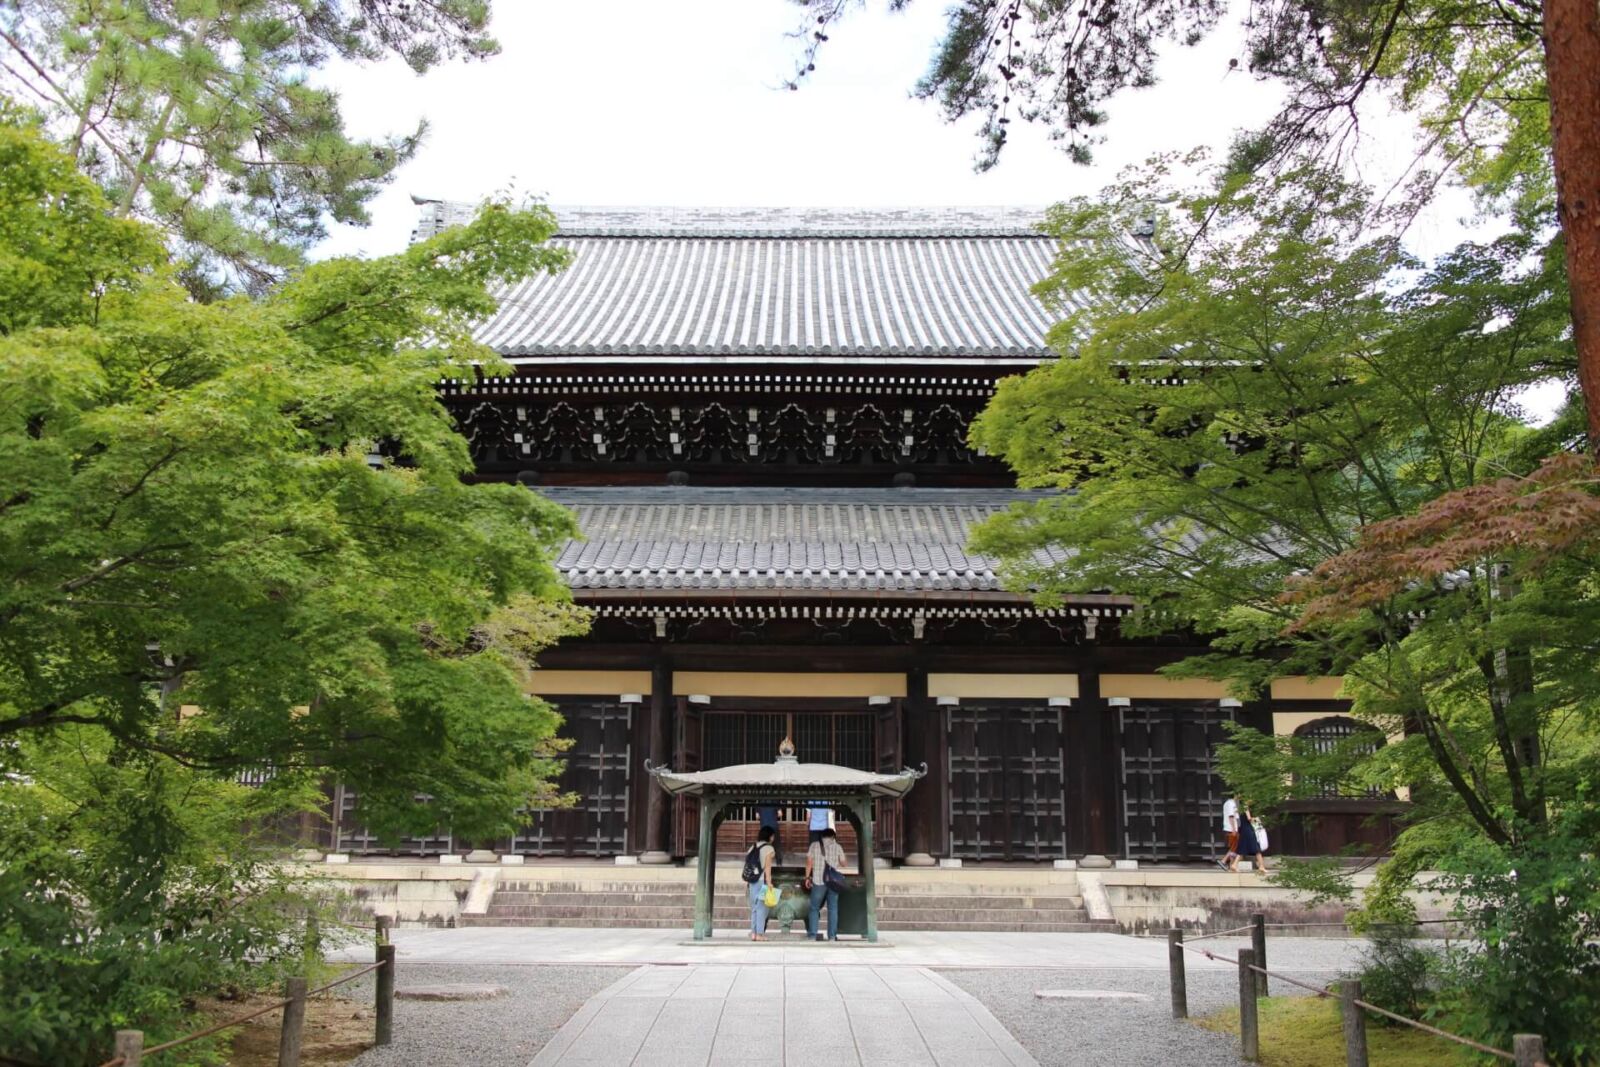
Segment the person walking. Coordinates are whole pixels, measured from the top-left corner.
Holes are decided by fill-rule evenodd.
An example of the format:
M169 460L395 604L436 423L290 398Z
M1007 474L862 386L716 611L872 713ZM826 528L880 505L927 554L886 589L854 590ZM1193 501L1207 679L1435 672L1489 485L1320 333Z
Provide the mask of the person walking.
M825 899L828 915L828 940L838 940L838 913L839 891L844 885L842 867L846 859L833 828L825 828L821 833L821 837L808 848L803 885L810 892L810 904L807 922L807 935L818 941L824 940L820 930L820 910Z
M1267 873L1267 868L1264 854L1266 847L1266 830L1261 820L1253 815L1247 808L1242 819L1238 847L1239 857L1253 859L1257 873Z
M766 893L774 887L772 876L772 867L775 855L775 846L771 843L776 833L771 827L763 826L758 832L757 842L746 858L743 873L744 880L748 883L748 897L751 913L751 941L766 941L765 931L769 910Z
M1217 861L1222 868L1230 872L1236 872L1237 868L1240 824L1240 808L1238 795L1236 793L1225 800L1222 811L1223 828L1226 836L1226 854L1221 860Z

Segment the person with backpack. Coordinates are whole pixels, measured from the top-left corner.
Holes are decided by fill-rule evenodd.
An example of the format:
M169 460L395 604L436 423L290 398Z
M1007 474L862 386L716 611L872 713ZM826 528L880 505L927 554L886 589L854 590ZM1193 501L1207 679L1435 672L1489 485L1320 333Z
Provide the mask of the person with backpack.
M826 828L821 833L820 839L809 846L802 885L811 894L807 923L807 936L819 941L824 939L820 931L820 909L825 898L828 915L828 940L838 940L838 911L839 893L846 885L842 870L845 858L834 829Z
M774 827L762 826L758 832L757 841L745 858L742 876L748 887L748 898L751 910L751 941L766 941L765 930L770 907L776 903L776 888L773 882L772 871L776 848L772 843L776 833Z

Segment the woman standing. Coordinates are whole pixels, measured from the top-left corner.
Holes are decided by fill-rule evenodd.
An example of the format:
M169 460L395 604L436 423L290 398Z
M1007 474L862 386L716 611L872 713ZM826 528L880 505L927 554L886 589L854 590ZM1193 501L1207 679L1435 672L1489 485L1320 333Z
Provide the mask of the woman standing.
M769 909L766 902L766 892L773 886L772 869L776 850L772 842L776 832L774 827L764 825L760 829L752 857L760 871L760 877L748 883L748 896L751 912L751 941L766 941L765 932Z
M836 884L831 886L829 875L831 870L834 882L842 881L842 870L845 858L834 829L828 828L821 831L820 839L809 846L806 859L804 887L810 891L810 903L807 925L807 935L819 941L824 940L820 930L820 909L825 897L828 914L828 940L838 940L838 912L839 891Z

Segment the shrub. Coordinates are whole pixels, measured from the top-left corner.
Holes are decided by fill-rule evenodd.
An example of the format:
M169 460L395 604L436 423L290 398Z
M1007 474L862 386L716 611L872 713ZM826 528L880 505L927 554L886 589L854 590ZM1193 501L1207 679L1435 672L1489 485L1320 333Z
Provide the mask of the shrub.
M1454 858L1444 886L1457 892L1461 911L1479 938L1478 947L1457 952L1449 990L1450 1026L1458 1032L1509 1049L1514 1033L1541 1033L1553 1063L1578 1065L1600 1063L1600 871L1589 854L1597 837L1572 825L1557 825L1513 851L1483 844Z
M1362 998L1387 1010L1419 1020L1435 1004L1444 973L1444 962L1436 948L1418 940L1412 927L1384 925L1373 928L1369 947L1364 955L1357 975L1362 985ZM1391 1021L1379 1016L1378 1020L1386 1025Z
M196 774L161 758L107 760L86 730L80 738L30 746L29 775L9 773L0 759L0 1060L66 1067L110 1059L113 1032L124 1027L145 1030L149 1044L189 1031L194 997L208 993L263 987L307 966L304 918L312 904L305 887L286 877L241 827L273 800L237 785ZM203 1043L172 1053L171 1067L214 1062Z

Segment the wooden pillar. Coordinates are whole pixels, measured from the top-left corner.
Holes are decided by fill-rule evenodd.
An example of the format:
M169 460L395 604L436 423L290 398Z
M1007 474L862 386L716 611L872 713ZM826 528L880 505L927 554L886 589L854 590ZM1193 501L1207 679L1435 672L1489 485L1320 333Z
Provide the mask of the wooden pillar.
M647 726L648 758L652 766L664 766L671 760L672 714L673 702L671 665L663 658L658 658L653 667ZM670 823L672 807L670 797L647 775L642 775L645 798L644 847L641 861L645 863L670 863Z
M1111 855L1120 851L1122 832L1118 794L1121 745L1116 708L1109 707L1101 696L1098 664L1091 658L1078 672L1078 696L1070 712L1079 723L1074 735L1081 747L1070 755L1071 795L1075 796L1082 815L1079 825L1079 850L1082 854Z
M716 825L722 806L721 801L710 796L700 797L699 829L693 938L698 941L712 937L714 922L715 862L715 847Z
M906 836L905 853L908 866L931 866L935 855L946 852L942 821L946 784L941 747L943 733L939 709L933 705L927 690L927 670L917 665L907 672L905 701L906 761L910 766L927 764L928 774L902 803Z

